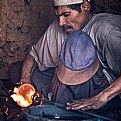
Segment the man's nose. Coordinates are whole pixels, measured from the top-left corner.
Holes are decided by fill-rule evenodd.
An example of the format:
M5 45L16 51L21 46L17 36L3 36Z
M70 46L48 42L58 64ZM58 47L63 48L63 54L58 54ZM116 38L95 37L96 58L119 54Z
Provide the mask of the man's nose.
M59 26L64 26L66 23L65 17L64 16L60 16L59 19Z

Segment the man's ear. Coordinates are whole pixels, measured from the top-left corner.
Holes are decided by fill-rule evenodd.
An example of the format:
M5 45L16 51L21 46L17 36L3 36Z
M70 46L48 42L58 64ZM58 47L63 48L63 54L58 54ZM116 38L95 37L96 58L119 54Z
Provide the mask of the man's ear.
M90 2L89 4L88 0L84 0L80 7L81 7L81 11L84 12L88 13L90 11L91 7Z

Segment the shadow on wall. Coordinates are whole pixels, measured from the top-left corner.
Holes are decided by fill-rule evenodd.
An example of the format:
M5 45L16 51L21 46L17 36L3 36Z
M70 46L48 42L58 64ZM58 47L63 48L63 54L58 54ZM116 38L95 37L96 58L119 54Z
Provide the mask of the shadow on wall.
M97 13L99 13L104 12L102 13L106 12L110 13L117 14L121 15L121 0L95 0L96 9L95 7L96 10L94 11Z

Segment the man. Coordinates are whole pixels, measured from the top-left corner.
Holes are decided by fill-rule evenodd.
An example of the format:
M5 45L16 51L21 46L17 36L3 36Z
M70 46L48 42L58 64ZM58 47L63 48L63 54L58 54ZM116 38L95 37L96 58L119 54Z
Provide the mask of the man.
M109 14L107 13L97 14L93 14L93 9L92 1L84 0L53 0L54 5L55 9L55 12L59 20L55 20L49 27L45 33L41 38L37 44L32 47L32 49L25 59L22 67L21 78L21 82L28 83L30 80L36 85L37 91L42 91L45 95L50 92L50 86L48 86L51 82L55 73L55 67L57 67L58 66L60 50L63 42L64 40L68 35L70 33L77 30L80 30L84 31L89 34L97 50L97 52L99 59L103 66L103 71L107 78L110 84L110 86L106 89L105 89L100 93L96 96L89 99L83 100L75 101L72 103L67 103L67 109L71 109L75 110L80 109L86 110L91 109L97 109L101 107L114 97L120 94L121 92L121 52L120 48L121 44L121 16ZM34 70L34 65L38 65L38 69L37 66ZM46 87L44 86L47 85Z

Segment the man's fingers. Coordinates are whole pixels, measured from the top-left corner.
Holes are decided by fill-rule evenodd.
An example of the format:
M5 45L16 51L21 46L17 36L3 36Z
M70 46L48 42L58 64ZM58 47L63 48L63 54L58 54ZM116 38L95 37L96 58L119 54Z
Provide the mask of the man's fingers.
M70 109L78 109L80 105L79 103L67 103L67 107L65 108Z
M77 104L84 105L82 104L90 103L90 101L88 99L86 102L86 99L82 99L80 100L73 100L73 102L69 103L66 104L69 105L73 105Z
M80 110L78 109L87 110L93 109L93 106L89 105L90 104L83 105L77 104L73 104L75 105L70 105L66 107L66 109L71 110Z
M92 106L89 105L84 107L83 106L82 110L88 110L92 109Z
M66 109L70 110L70 109L74 110L83 109L90 109L92 104L88 103L78 102L75 102L71 103L67 103L67 105Z
M75 101L71 103L67 103L67 105L66 109L71 110L76 110L80 109L84 110L97 109L98 109L98 108L101 104L100 105L96 99L96 101L91 99L86 100L88 99L83 100L85 99L81 100Z

